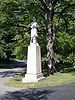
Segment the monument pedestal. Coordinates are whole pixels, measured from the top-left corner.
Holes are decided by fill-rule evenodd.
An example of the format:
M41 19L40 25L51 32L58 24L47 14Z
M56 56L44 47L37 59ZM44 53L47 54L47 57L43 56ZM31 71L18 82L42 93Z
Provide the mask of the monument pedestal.
M34 44L35 43L31 43L29 47L28 45L28 54L27 58L28 56L27 61L27 74L25 74L25 78L22 79L23 84L24 83L29 82L37 82L43 79L44 79L41 69L41 56L40 47L38 43Z

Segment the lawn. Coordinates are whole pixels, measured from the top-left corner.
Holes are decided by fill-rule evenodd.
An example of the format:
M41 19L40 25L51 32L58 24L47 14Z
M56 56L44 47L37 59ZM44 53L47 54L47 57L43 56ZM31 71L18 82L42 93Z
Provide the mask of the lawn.
M24 78L25 73L23 73L13 78L6 83L4 84L7 86L14 87L19 88L17 87L22 88L36 88L40 87L38 88L43 87L48 87L49 86L50 87L59 85L66 84L73 82L75 82L75 69L72 64L66 63L64 64L60 64L56 65L57 71L59 71L55 74L50 76L47 76L47 70L45 66L43 68L43 72L44 76L46 76L44 80L40 81L37 83L22 83L22 78Z
M36 88L40 87L38 88L43 87L48 87L49 86L50 87L58 85L67 84L73 82L75 82L75 73L74 72L68 73L63 73L57 72L59 73L54 74L56 75L48 76L43 80L37 83L22 83L22 79L24 76L24 74L19 75L13 78L8 82L4 85L14 87L19 88L17 87L22 88L26 88L24 89L29 88Z

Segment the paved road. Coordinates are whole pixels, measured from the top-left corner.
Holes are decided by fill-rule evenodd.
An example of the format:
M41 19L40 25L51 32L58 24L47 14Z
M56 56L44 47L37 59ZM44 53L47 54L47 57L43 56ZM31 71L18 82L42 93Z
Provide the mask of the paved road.
M7 92L7 93L0 96L0 100L75 100L75 83L71 83L71 84L60 86L55 87L51 88L49 86L48 88L34 89L24 90L26 89L16 91L14 92Z
M10 68L18 67L22 67L20 68L25 67L27 66L27 61L23 60L16 60L15 58L16 63L10 65Z

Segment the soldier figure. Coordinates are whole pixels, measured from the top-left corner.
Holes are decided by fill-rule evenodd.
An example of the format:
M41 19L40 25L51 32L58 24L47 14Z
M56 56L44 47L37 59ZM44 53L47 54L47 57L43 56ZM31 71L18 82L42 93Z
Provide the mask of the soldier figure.
M35 17L33 17L33 22L31 24L31 43L35 43L33 44L37 43L37 36L38 38L37 31L38 25L36 21Z

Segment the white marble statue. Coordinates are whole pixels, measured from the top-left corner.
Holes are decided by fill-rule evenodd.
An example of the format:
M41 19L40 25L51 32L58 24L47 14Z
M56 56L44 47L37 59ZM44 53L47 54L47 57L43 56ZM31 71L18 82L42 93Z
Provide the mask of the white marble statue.
M38 36L37 31L38 25L34 16L33 21L31 24L31 43L37 43L37 38Z
M38 36L37 31L38 25L35 18L33 18L33 21L31 25L31 38L30 45L28 47L27 60L27 70L25 76L22 80L23 83L26 83L31 82L29 83L34 82L38 82L44 79L42 72L41 65L41 50L39 44L37 42L37 38Z

